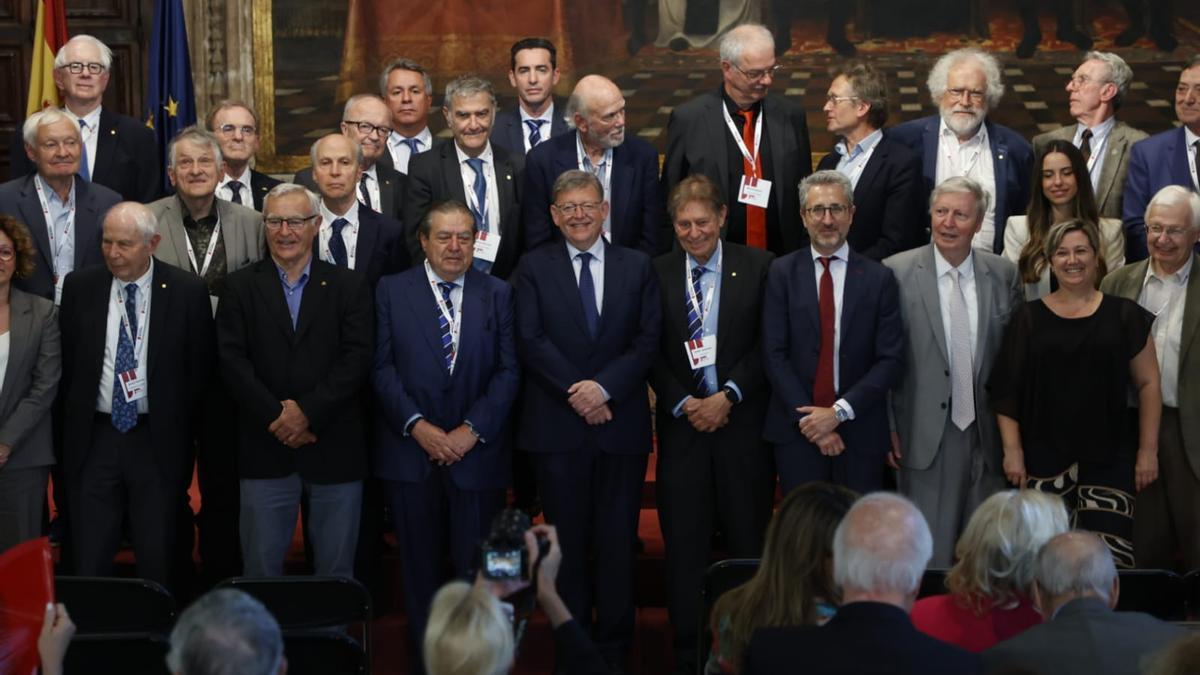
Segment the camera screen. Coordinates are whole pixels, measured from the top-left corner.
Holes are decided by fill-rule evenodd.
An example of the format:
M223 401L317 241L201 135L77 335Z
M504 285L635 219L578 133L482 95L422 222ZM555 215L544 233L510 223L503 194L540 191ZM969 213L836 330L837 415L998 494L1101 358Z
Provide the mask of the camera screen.
M510 549L508 550L494 550L486 551L484 555L485 569L485 575L491 579L519 578L521 574L521 549Z

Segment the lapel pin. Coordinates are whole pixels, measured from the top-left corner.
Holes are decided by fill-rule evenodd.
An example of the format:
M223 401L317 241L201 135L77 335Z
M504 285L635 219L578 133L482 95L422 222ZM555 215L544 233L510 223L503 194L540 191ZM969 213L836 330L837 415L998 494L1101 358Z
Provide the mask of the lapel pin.
M737 272L735 271L733 272L731 272L731 277L735 277L737 276Z
M1003 154L999 154L998 157L999 160L1003 160L1004 159L1004 155Z
M166 289L167 287L167 285L164 281L161 285L161 288Z
M505 176L506 180L511 180L511 175L507 175Z
M111 129L109 134L115 136L117 132L116 131L115 129Z
M327 285L327 282L322 280L320 285L323 287Z

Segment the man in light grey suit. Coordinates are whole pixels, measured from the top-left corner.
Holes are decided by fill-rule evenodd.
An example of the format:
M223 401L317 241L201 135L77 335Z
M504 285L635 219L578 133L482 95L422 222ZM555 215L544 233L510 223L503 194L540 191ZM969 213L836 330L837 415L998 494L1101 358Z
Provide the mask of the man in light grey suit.
M934 188L931 197L931 244L886 258L883 263L894 272L900 288L901 314L908 339L905 376L890 398L892 452L888 462L899 470L898 488L920 508L930 526L934 542L933 567L950 567L955 541L973 510L988 496L1003 487L1001 444L995 417L991 411L985 386L1009 316L1024 300L1016 266L997 255L970 247L973 236L981 228L989 196L977 182L965 177L951 177Z
M1033 140L1034 153L1040 154L1047 143L1053 140L1068 140L1081 149L1088 166L1097 206L1101 217L1122 218L1122 201L1131 147L1134 143L1147 137L1146 133L1117 120L1115 116L1128 90L1133 74L1131 69L1121 57L1109 52L1090 51L1067 82L1070 115L1078 122L1036 136Z

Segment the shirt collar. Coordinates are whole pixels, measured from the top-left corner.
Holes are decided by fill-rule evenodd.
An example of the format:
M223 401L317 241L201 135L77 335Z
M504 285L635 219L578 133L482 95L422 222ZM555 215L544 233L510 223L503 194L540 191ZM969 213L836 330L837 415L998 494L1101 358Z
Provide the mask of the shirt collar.
M931 244L933 248L936 276L940 278L954 268L943 256L936 246ZM974 253L972 250L957 269L961 277L965 279L972 279L974 275L973 263Z
M198 224L202 224L208 226L214 226L219 217L217 210L219 201L214 197L211 209L208 215L197 220L192 217L187 207L183 202L181 197L177 194L175 198L177 208L179 208L184 226L189 228L193 228Z
M75 202L76 183L73 177L72 181L72 185L65 204L59 197L57 192L52 188L48 184L40 174L35 174L35 179L40 185L42 191L49 203L61 205L68 208L73 207Z
M718 239L716 248L708 260L703 266L708 271L715 271L720 268L722 257L722 241ZM686 255L688 263L688 268L689 272L700 265L690 253Z
M844 262L848 262L848 256L850 249L847 242L843 242L843 244L831 255ZM814 262L817 263L818 258L825 257L825 255L818 252L810 243L810 253Z
M130 283L135 284L138 288L138 292L143 300L147 297L150 289L154 270L154 257L151 256L147 270L132 282L126 282L114 276L113 280L122 290Z
M986 120L980 124L976 133L969 139L960 145L968 145L977 144L986 145L988 142ZM944 119L939 114L939 136L945 139L957 142L957 134L949 128Z
M377 171L377 165L378 164L374 163L368 168L363 169L362 174L374 181L378 182ZM361 184L361 176L359 181Z
M420 141L422 150L429 150L432 144L432 134L427 126L415 136L411 137ZM388 140L388 144L392 147L400 147L403 141L408 139L398 132L393 131Z
M1184 128L1186 145L1189 150L1193 149L1193 144L1198 140L1200 140L1200 137L1189 128L1185 126Z
M478 155L478 159L482 159L485 164L493 164L493 152L489 141L482 152ZM458 161L460 165L466 162L470 157L459 147L457 143L454 143L454 146Z
M536 117L528 114L524 108L518 104L518 107L522 123L526 121L536 119L543 120L550 124L553 122L554 104L552 100L550 104L542 114Z
M77 124L79 119L83 119L89 129L93 132L98 131L100 115L101 115L102 106L97 106L88 114L81 117L66 109L69 115Z
M723 102L731 117L736 120L738 117L738 111L741 110L734 100L730 97L723 84L719 88ZM764 99L760 99L754 103L747 109L753 112L755 118L761 111Z
M1081 138L1084 130L1091 129L1093 140L1104 139L1115 125L1116 121L1115 116L1111 116L1100 123L1092 127L1088 127L1081 123L1077 123L1076 136L1077 139Z
M611 166L614 148L610 147L605 149L603 156L599 165L591 164L591 160L587 152L582 143L582 135L576 130L576 136L577 154L581 163L586 162L594 168L599 168L599 166L603 166L607 167Z
M348 221L348 225L352 227L357 227L358 223L359 202L357 200L353 202L348 210L345 214L336 214L329 209L324 200L321 200L319 212L322 218L322 222L320 229L323 231L332 229L332 221L338 218L342 218Z
M835 145L835 151L840 155L849 159L854 159L872 150L882 137L883 133L881 129L878 129L873 132L861 140L855 147L853 151L847 152L847 144L844 138L838 141Z
M249 188L251 185L251 170L248 164L241 175L232 177L227 174L223 173L221 181L218 187L225 186L230 182L236 180L240 182L243 188Z
M586 252L590 253L595 260L602 263L604 258L605 244L603 234L596 239L596 241ZM585 252L573 246L570 242L566 242L569 257L572 260L581 253Z
M303 271L294 285L289 282L287 272L276 262L272 258L272 261L276 268L281 282L286 286L293 288L304 285L307 281L310 274L313 257L311 253L304 267Z
M1173 274L1166 276L1173 277L1176 283L1183 285L1187 285L1195 256L1194 254L1189 256L1187 260L1183 266ZM1158 279L1161 281L1165 281L1164 277L1155 272L1153 261L1148 262L1144 283L1152 278Z
M457 278L452 280L448 280L444 279L433 270L427 258L424 262L424 266L427 277L431 283L444 283L448 282L455 285L459 288L463 288L465 285L466 272L465 272Z

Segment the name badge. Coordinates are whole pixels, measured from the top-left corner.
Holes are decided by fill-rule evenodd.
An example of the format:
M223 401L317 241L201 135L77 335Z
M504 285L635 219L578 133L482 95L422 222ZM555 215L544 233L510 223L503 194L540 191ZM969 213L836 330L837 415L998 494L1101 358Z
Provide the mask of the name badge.
M766 179L743 175L738 196L738 202L763 208L768 208L772 182Z
M134 402L147 396L147 382L145 377L139 377L136 368L118 374L117 376L121 384L124 397L126 402Z
M716 365L717 336L713 335L685 341L685 348L691 368L697 370Z
M478 232L476 238L474 245L474 258L494 263L498 253L501 239L501 235L491 232Z

